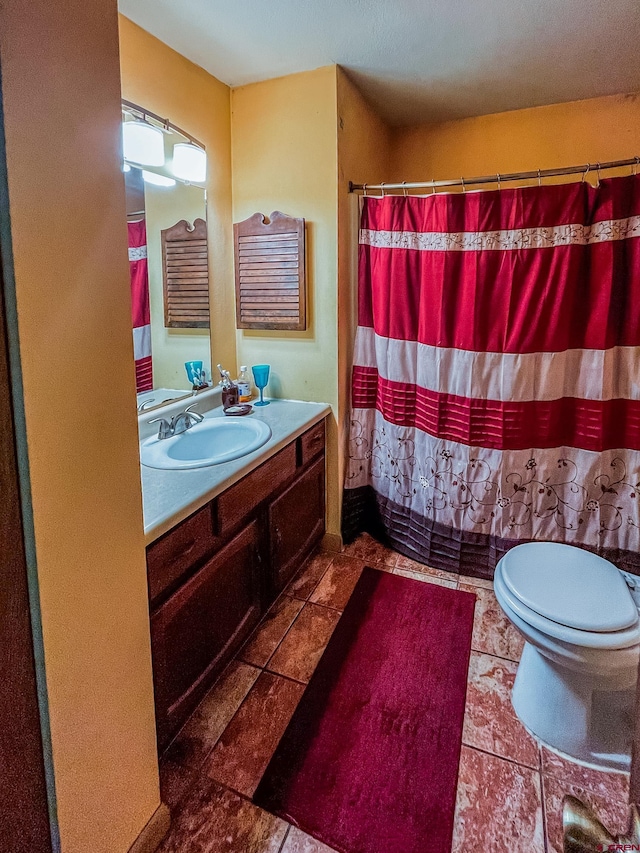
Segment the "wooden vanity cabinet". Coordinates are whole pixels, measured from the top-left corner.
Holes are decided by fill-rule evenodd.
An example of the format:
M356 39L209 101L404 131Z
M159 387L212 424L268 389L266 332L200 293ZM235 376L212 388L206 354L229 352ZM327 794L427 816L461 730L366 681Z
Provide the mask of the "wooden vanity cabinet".
M158 750L163 751L268 607L325 532L325 426L323 421L310 429L147 548L147 561Z

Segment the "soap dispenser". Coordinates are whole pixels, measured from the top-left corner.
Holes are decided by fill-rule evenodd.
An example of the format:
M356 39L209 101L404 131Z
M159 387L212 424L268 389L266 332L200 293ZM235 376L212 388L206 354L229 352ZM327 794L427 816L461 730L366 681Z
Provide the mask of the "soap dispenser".
M218 369L222 378L221 382L222 390L222 397L223 411L238 404L239 396L238 388L237 384L233 383L230 377L229 371L223 369L219 363Z

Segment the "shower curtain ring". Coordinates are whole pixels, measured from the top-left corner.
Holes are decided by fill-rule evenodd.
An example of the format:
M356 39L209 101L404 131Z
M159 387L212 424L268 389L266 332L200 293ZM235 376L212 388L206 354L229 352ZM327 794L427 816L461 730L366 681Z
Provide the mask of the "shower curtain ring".
M381 192L381 197L384 198L385 196L384 188L386 182L381 182L380 186Z
M584 183L588 174L590 170L590 164L587 164L585 169L582 174L581 183Z
M467 193L466 192L465 182L463 177L461 177L462 191L463 193Z
M601 176L601 166L599 162L597 164L597 184L598 188L600 186Z
M538 183L538 187L541 187L541 171L539 168L537 171Z
M497 180L498 190L502 189L501 188L501 177L499 173L497 173Z
M363 196L366 197L367 197L367 185L365 182L363 185Z
M435 178L432 178L431 186L432 190L432 195L436 195Z
M632 167L632 173L634 176L637 175L637 167L640 162L640 157L636 156L634 158L634 163Z
M407 181L403 181L402 183L403 195L405 198L407 197L406 182Z

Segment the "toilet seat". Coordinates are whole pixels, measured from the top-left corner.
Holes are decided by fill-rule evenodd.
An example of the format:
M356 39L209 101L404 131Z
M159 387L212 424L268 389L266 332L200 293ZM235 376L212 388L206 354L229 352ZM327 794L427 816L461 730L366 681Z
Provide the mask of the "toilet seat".
M502 558L496 567L494 582L495 593L503 607L506 605L526 623L552 638L581 647L597 649L621 649L630 647L640 643L640 619L636 609L634 625L615 631L587 631L559 623L533 610L516 597L506 584L504 576Z
M589 551L565 544L552 542L532 542L519 545L507 552L501 561L504 582L509 590L522 604L544 617L565 626L585 631L612 632L632 627L638 622L638 611L622 574L612 563Z

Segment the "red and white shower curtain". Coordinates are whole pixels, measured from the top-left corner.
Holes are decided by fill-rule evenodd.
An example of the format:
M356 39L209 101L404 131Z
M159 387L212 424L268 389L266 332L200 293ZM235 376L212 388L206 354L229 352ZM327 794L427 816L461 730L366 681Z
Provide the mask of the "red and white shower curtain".
M344 500L344 533L348 539L363 527L383 534L399 551L441 568L491 577L496 562L509 547L526 540L551 540L582 545L640 574L640 175L603 180L597 189L585 183L418 197L364 198L359 243L359 312L352 385L352 419Z
M136 392L153 390L150 313L146 231L146 224L144 219L128 223L129 259L130 265L134 355L136 374Z

